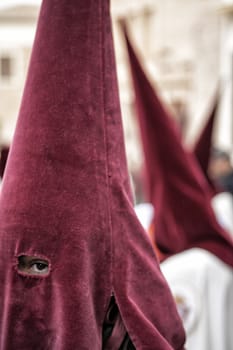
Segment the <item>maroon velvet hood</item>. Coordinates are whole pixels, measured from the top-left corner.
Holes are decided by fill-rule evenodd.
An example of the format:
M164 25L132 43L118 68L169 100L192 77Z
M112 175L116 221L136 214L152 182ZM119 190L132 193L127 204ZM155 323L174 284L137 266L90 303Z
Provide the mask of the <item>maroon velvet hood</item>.
M218 106L219 102L219 97L217 93L216 94L213 100L209 115L207 119L206 123L196 142L194 146L193 151L204 174L211 187L213 195L215 195L218 191L215 185L208 175L208 168L211 154L212 146L212 138L213 130L217 113Z
M108 0L44 0L42 6L27 79L15 134L4 178L0 202L0 350L72 350L77 349L102 350L102 327L111 296L115 296L124 324L137 350L183 349L184 337L183 328L168 287L161 273L151 245L136 217L133 208L126 163L119 103ZM30 275L20 270L18 260L21 256L34 256L49 261L49 272L44 275Z
M204 177L193 155L185 151L182 145L176 128L173 121L169 116L162 103L150 84L142 68L124 29L135 91L135 104L140 126L149 186L151 190L150 197L155 209L155 230L153 239L157 247L165 258L193 247L199 247L208 250L233 267L233 244L230 234L226 233L218 224L211 206L209 186Z

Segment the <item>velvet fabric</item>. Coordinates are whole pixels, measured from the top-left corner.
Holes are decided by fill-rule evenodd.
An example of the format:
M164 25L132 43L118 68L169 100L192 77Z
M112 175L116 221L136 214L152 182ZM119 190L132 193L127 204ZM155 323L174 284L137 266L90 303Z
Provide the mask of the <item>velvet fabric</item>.
M211 106L209 116L207 116L207 120L205 125L198 138L193 148L193 153L194 153L203 172L206 177L206 178L210 185L212 192L213 196L219 192L217 188L209 176L208 171L208 167L209 165L212 148L212 138L213 130L217 113L218 106L219 102L219 98L218 93L216 93Z
M150 198L155 209L154 228L153 240L156 248L160 249L161 260L190 248L197 247L208 250L233 267L233 241L229 234L222 229L217 222L211 206L211 197L209 186L198 165L193 154L185 151L182 145L174 123L147 78L138 59L128 36L126 27L123 26L128 52L135 94L135 105L140 127L149 187L151 189Z
M103 325L110 301L114 295L122 320L131 340L137 350L153 350L183 349L184 331L169 289L160 271L159 266L149 241L134 212L125 155L113 46L108 0L43 0L25 88L13 142L4 178L0 201L0 350L72 350L76 349L101 350ZM20 271L19 258L26 255L48 260L48 273L37 275Z

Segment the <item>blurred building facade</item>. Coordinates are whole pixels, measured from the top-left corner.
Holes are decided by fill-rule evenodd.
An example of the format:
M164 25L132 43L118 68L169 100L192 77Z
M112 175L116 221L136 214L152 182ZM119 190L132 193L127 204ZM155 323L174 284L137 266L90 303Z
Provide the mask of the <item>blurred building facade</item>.
M121 102L124 122L128 160L130 170L134 171L138 169L142 160L138 131L133 112L133 95L128 70L126 53L119 26L119 19L124 18L128 23L132 38L137 46L152 82L156 85L164 99L170 106L176 117L184 129L186 143L192 143L203 125L211 99L219 81L221 88L221 101L214 139L216 145L232 152L233 144L233 8L233 0L163 0L112 0L112 10ZM41 0L1 0L0 5L0 143L10 143L12 138L21 98Z

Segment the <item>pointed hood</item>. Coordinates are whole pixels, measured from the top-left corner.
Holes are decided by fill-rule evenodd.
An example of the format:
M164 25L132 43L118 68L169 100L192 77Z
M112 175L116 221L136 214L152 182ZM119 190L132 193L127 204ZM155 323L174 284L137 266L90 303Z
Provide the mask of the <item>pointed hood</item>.
M220 94L216 93L212 102L212 104L209 115L207 119L206 123L195 144L193 149L193 153L194 153L203 172L206 178L209 183L213 193L213 195L217 193L218 191L216 187L210 178L208 174L208 168L211 154L212 146L212 138L214 126L216 118L219 101L219 95Z
M43 0L29 70L13 142L4 179L0 200L0 350L47 350L102 349L102 339L103 325L110 300L114 295L127 331L137 350L151 350L151 344L156 344L156 349L182 349L184 340L183 329L167 284L161 274L152 248L134 213L126 163L119 103L108 0Z
M140 64L127 35L126 28L124 28L135 93L135 104L140 126L147 170L151 191L150 197L155 208L154 235L153 239L160 251L162 259L190 248L198 247L208 250L233 267L233 242L229 235L218 225L210 204L210 198L209 187L196 163L194 156L185 151L181 143L174 124L148 80Z

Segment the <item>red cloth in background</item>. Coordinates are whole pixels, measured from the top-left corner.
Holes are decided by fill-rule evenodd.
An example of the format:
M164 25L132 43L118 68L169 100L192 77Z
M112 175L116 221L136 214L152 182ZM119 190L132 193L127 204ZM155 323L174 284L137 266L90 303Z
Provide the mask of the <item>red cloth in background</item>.
M212 105L210 109L210 112L205 125L200 134L193 148L193 152L195 155L202 170L205 175L208 182L212 190L212 194L214 195L218 193L219 192L215 185L209 176L208 171L212 148L212 138L213 130L217 114L217 111L219 103L219 97L217 93L216 94L213 100Z
M147 187L150 191L149 198L155 209L154 229L153 242L160 251L162 259L190 248L199 247L210 251L226 263L233 267L233 244L231 236L222 229L216 220L211 204L211 192L208 184L194 156L183 148L179 135L173 121L166 110L157 94L152 87L145 74L129 39L125 26L123 27L129 58L135 95L135 105L140 127L142 142L144 151L147 176Z

